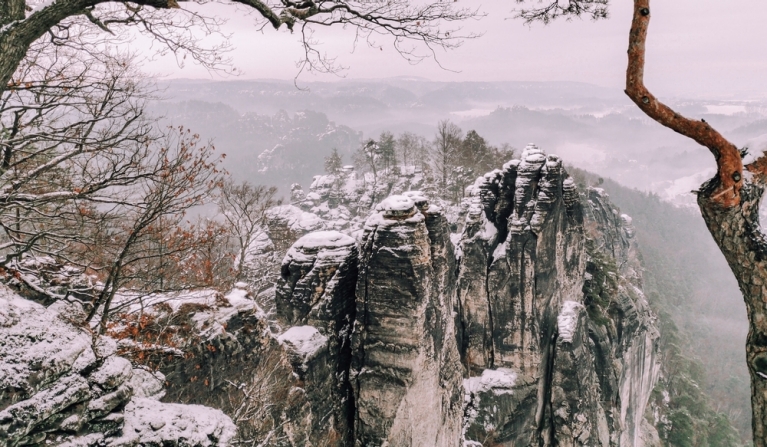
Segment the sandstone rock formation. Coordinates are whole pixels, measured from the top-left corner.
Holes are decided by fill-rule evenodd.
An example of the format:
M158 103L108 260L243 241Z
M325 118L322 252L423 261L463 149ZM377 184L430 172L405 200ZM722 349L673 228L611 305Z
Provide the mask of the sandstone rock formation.
M508 163L503 170L486 175L475 184L474 199L460 245L462 255L458 276L458 291L465 329L463 359L470 377L467 381L467 439L478 441L490 439L498 445L637 446L645 408L658 375L657 330L641 288L641 280L628 216L621 217L600 190L590 189L582 199L556 156L546 156L532 145L523 152L521 160ZM596 270L605 270L604 259L612 259L621 268L606 273L613 288L603 293L606 302L597 304L590 294ZM487 371L514 371L515 379L505 381L498 387L483 379ZM494 412L485 411L492 404Z
M84 325L84 314L78 305L58 302L46 308L41 305L20 297L4 286L0 286L0 446L28 445L113 446L157 445L198 446L226 446L235 435L235 427L230 418L218 410L199 406L161 403L164 376L133 368L130 361L116 355L117 343L108 337L94 336Z
M335 231L322 231L308 234L297 241L287 253L281 267L281 275L276 288L276 307L280 322L293 326L278 337L288 352L295 372L305 384L306 397L309 403L309 413L317 416L311 419L316 426L311 433L331 433L343 445L352 445L352 407L353 397L348 377L351 359L351 332L356 312L355 302L352 298L356 284L358 264L357 249L354 239Z
M282 237L285 254L274 290L274 315L263 312L243 291L167 310L157 306L156 318L192 329L195 337L185 336L182 357L156 359L169 380L168 399L220 407L238 423L240 440L278 446L550 446L651 447L658 436L644 418L646 406L658 376L657 329L642 290L642 277L630 217L619 213L601 189L577 187L558 158L530 145L521 156L475 181L459 209L448 212L422 192L405 189L420 182L415 175L373 192L400 192L381 201L367 216L352 170L343 173L345 196L327 185L341 180L332 176L317 177L309 194L293 188L294 204L275 209L269 233Z
M345 240L339 233L315 233L300 239L286 256L275 302L282 325L308 325L297 332L310 338L309 327L323 338L307 344L327 354L312 354L316 367L348 379L354 395L339 413L351 418L349 429L357 446L482 445L639 446L650 428L644 421L644 410L658 375L657 340L654 318L641 291L641 277L630 219L615 210L602 190L592 188L579 192L557 156L548 156L535 146L528 146L521 157L480 178L470 187L463 220L452 227L463 231L453 235L444 213L420 192L411 191L382 200L358 234L358 256L349 237L341 251L328 239ZM351 318L355 324L350 338L352 363L333 361L320 367L319 358L332 358L339 349L330 342L349 336L345 325ZM306 383L306 395L321 394L327 385L316 379ZM306 375L307 362L294 360L295 374ZM321 400L311 404L324 411L332 407ZM352 267L359 255L359 271Z
M355 393L355 441L359 446L416 445L459 446L461 423L461 371L456 343L449 282L451 249L446 245L447 223L437 207L429 207L425 200L414 200L406 196L391 196L380 204L375 213L367 220L361 246L360 276L357 285L357 317L353 334L354 354L351 377ZM432 245L441 247L437 253L432 252Z

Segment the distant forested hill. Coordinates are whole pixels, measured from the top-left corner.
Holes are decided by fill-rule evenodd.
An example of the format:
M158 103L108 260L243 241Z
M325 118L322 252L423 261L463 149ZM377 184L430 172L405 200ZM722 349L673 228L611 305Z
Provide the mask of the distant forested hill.
M744 439L750 438L751 422L749 377L745 361L745 340L748 328L745 306L735 279L708 231L697 209L679 208L660 200L658 196L627 188L610 179L605 179L601 185L621 211L632 217L644 264L644 290L656 312L669 316L671 321L662 327L664 342L667 348L675 349L686 370L676 373L698 378L713 410L727 414ZM599 183L598 176L570 168L579 182ZM702 371L695 371L698 366L702 366ZM671 382L680 378L670 377Z
M235 178L261 184L278 186L282 193L288 192L291 183L303 183L307 188L314 174L321 173L324 160L335 147L344 158L344 163L351 163L351 154L360 144L361 134L346 126L334 123L323 113L305 110L292 113L281 110L273 114L260 114L253 112L241 112L224 103L191 100L178 102L162 102L154 105L155 112L163 117L168 124L182 124L206 140L211 139L218 150L227 155L223 165Z

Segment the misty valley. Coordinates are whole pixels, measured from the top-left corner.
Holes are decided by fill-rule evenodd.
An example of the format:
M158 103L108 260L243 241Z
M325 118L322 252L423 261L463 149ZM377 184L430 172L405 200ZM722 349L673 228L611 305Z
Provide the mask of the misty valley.
M543 62L547 46L533 26L582 19L595 27L610 21L613 9L632 21L621 31L622 87L606 86L564 68L558 73L519 65L491 75L501 51L491 34L485 76L475 75L480 54L467 57L463 79L447 54L485 36L481 24L498 7L448 2L313 0L306 1L0 0L0 343L0 447L495 447L767 447L767 241L760 227L767 217L760 200L767 180L767 101L760 92L677 94L660 100L644 84L644 66L650 9L649 0L613 5L607 0L517 1L511 23L531 27L525 45ZM286 35L299 50L293 80L239 75L232 29L268 41L263 74L280 62ZM440 81L413 75L344 78L347 59L336 35L324 29L350 31L359 57L381 57L380 73L414 73L395 64L437 64ZM151 68L171 60L174 74L160 77ZM581 62L562 57L563 67L589 65L586 49ZM188 64L205 69L205 75L184 78ZM661 48L685 44L681 30Z

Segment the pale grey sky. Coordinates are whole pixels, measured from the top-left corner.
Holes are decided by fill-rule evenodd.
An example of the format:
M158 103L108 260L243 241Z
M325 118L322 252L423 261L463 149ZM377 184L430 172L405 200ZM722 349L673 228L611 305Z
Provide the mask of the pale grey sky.
M338 57L341 64L350 67L344 74L349 79L415 76L444 81L582 81L620 89L623 83L627 37L632 5L631 0L612 0L610 20L594 22L587 19L528 27L513 18L512 8L516 5L510 0L495 1L459 0L462 6L478 6L489 15L480 21L466 23L465 29L486 33L483 37L467 42L459 49L440 55L442 65L458 73L442 70L432 59L412 66L386 45L381 50L360 46L353 52L353 31L336 28L319 31L318 36L325 51ZM649 88L660 96L693 95L707 97L723 97L766 96L767 62L767 1L757 0L655 0L648 42L646 81ZM285 30L264 29L262 33L255 30L253 17L246 16L241 9L216 7L217 14L229 18L226 30L232 32L234 65L244 72L238 79L277 78L290 80L297 72L296 66L301 50L296 37ZM168 59L148 65L149 70L180 78L212 78L205 70L190 66L180 71ZM307 81L335 81L337 76L308 74L300 79Z

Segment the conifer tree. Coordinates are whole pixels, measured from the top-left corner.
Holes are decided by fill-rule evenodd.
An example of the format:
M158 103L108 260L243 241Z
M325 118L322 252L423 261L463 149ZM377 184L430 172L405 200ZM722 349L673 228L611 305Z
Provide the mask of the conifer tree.
M331 154L325 158L324 166L327 173L333 175L338 175L341 171L343 167L343 162L342 157L338 152L337 148L333 148Z
M396 148L395 140L393 134L387 131L385 131L380 134L378 144L378 148L380 156L379 160L380 166L384 171L388 172L397 165Z

